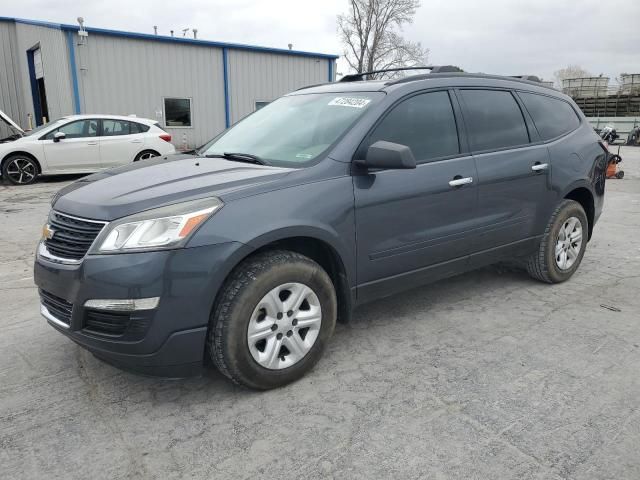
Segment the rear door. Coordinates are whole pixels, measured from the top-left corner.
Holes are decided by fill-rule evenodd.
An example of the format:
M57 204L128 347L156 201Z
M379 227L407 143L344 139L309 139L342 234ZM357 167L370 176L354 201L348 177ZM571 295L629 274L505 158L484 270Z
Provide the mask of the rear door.
M526 251L534 241L533 237L542 233L539 229L540 217L548 218L548 209L552 196L550 178L550 165L547 147L539 141L537 133L516 96L510 90L490 89L461 89L456 92L460 99L468 137L469 146L475 159L478 172L478 205L477 214L480 227L473 248L475 252L483 252L482 256L472 257L472 262L486 263L502 259L507 249Z
M112 119L102 119L102 126L100 140L100 150L103 168L107 168L133 162L135 157L144 147L144 135L134 123L126 120Z
M98 135L98 119L83 119L70 122L48 133L43 137L42 142L48 170L73 172L94 171L99 169L101 164ZM59 132L65 133L65 138L54 143L54 135Z
M386 170L353 175L356 215L358 285L358 299L364 300L390 294L413 284L419 284L437 277L455 273L463 269L472 245L473 230L476 222L477 193L475 184L476 170L473 158L460 144L456 119L449 92L444 90L419 93L399 102L383 117L364 141L355 157L363 158L368 146L380 139L409 146L418 164L415 170Z

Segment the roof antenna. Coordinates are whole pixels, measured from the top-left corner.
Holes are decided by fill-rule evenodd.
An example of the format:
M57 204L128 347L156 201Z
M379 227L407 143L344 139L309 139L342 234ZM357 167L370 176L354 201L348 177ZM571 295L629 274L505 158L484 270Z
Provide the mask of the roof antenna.
M174 30L170 30L170 34L172 38L174 35Z
M183 37L186 37L186 34L189 30L189 28L184 28L186 29L182 29Z
M157 35L158 33L158 26L156 25L153 26L154 31L154 35Z
M196 39L197 39L197 34L198 30L197 28L193 28L192 30L193 34L193 38Z

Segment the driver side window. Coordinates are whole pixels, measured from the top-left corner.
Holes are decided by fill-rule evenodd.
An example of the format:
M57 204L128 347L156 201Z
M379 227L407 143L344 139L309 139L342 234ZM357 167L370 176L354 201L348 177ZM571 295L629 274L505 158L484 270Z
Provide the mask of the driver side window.
M403 101L394 107L382 120L376 127L366 143L367 147L377 141L382 140L409 146L417 162L422 163L460 153L455 117L448 92L444 91L439 91L415 95Z
M97 136L98 126L98 121L94 119L88 119L86 120L80 120L68 123L48 133L45 137L46 140L52 140L57 132L65 133L66 139L90 137L94 137Z

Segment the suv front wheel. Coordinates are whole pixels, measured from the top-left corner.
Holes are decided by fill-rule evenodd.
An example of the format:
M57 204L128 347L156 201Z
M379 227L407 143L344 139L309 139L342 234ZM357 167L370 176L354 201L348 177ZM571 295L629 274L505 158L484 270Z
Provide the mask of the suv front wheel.
M571 200L564 200L555 210L548 224L537 252L528 259L527 270L532 277L547 283L558 283L568 280L575 272L579 266L583 257L588 239L588 221L584 209L578 202Z
M259 254L246 260L234 270L225 284L220 298L213 312L208 338L208 349L214 363L222 373L238 384L251 388L264 390L278 387L298 379L316 364L334 330L337 312L336 294L330 277L318 264L306 256L291 251L277 250Z

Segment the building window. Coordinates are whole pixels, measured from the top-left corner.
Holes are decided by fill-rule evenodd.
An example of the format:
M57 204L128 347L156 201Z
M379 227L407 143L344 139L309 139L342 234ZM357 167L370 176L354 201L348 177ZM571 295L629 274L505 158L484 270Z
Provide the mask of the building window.
M270 103L269 101L256 101L255 104L255 111L259 110L264 107Z
M165 123L166 127L192 127L191 108L191 98L164 98L164 109Z

